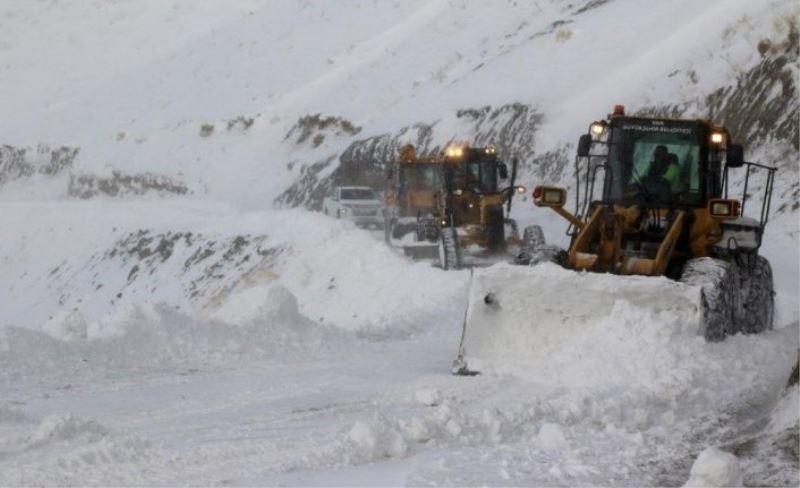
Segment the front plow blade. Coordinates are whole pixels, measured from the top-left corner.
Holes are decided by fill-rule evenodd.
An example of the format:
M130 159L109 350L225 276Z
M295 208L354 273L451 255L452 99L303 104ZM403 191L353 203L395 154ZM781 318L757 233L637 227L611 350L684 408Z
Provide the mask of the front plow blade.
M453 365L453 373L470 375L491 371L500 372L535 371L546 365L550 356L561 355L568 349L580 356L581 350L593 345L585 343L588 337L602 337L609 331L615 337L622 337L639 327L653 328L668 327L667 333L681 333L697 335L701 328L700 288L673 281L663 277L622 276L606 274L580 273L548 263L533 267L500 264L487 268L474 270L471 281L469 301L465 314L459 354Z

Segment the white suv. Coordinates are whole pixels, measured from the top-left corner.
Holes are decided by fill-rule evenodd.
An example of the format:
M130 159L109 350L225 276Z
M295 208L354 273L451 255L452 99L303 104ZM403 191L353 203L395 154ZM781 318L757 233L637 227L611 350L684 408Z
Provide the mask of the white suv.
M333 188L332 196L324 198L323 205L323 211L326 215L351 220L360 226L367 227L373 226L379 228L384 225L383 209L384 205L377 193L369 187L342 186Z

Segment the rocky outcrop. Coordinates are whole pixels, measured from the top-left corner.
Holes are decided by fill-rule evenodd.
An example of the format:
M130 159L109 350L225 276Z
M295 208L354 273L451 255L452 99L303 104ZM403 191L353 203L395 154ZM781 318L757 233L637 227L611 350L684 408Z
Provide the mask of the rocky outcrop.
M301 168L301 177L275 200L277 204L285 206L302 206L312 209L319 209L323 199L334 185L364 185L380 190L385 188L387 170L401 147L409 143L414 145L419 155L433 155L439 153L446 144L454 140L466 142L478 146L493 144L498 147L501 157L509 160L515 156L520 160L521 172L530 171L534 163L534 146L536 129L541 122L541 115L533 106L517 103L494 107L489 106L458 110L446 124L436 121L411 125L394 132L352 141L342 152ZM294 129L287 136L297 137L296 142L306 142L310 136L298 129ZM444 130L445 126L458 128ZM332 171L331 166L338 162Z
M68 171L72 166L79 152L78 148L65 146L55 147L44 144L40 144L34 148L5 145L0 146L0 187L12 181L33 176L37 174L46 175L56 175Z
M177 195L184 195L189 193L187 186L181 182L163 175L148 173L135 174L131 175L121 173L117 171L113 171L110 176L105 177L88 174L79 174L70 176L67 193L68 197L87 199L99 196L119 197L126 196L135 196L155 193Z

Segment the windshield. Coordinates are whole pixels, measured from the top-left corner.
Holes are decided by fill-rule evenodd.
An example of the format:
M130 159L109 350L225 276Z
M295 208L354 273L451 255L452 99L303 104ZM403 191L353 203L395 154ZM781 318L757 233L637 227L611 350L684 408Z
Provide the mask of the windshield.
M469 161L464 164L460 175L462 179L464 188L480 193L496 193L498 184L497 179L497 161L492 159L479 159Z
M403 190L422 191L429 191L433 192L439 190L442 186L442 169L440 165L436 164L410 164L402 167L401 180L401 187Z
M377 196L373 190L368 188L342 188L341 191L340 196L342 200L376 200Z
M694 123L648 120L644 121L626 121L612 129L609 151L609 170L606 174L606 200L623 203L644 199L659 205L681 204L698 205L702 202L700 162L701 156L698 126Z

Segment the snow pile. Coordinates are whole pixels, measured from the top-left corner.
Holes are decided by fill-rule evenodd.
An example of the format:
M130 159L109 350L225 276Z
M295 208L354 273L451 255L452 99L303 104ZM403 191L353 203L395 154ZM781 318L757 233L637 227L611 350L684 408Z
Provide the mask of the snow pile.
M541 426L536 442L537 446L546 450L566 450L569 446L563 431L557 424L550 423L546 423Z
M737 457L716 447L709 447L700 454L691 468L691 476L684 486L689 487L734 487L743 486L743 478Z
M466 272L445 273L431 266L430 262L414 262L385 245L380 238L351 224L297 211L275 213L272 223L278 229L275 233L276 238L286 242L292 255L275 268L281 283L297 296L302 312L311 319L377 338L436 328L440 320L439 312L444 308L455 314L459 314L464 298Z
M442 397L441 393L438 389L432 388L423 388L425 389L420 389L415 392L414 395L415 400L419 403L426 406L435 406L439 405L442 401Z
M347 438L355 447L352 455L367 459L379 459L385 457L399 457L404 455L409 448L402 435L396 430L389 427L389 422L384 418L378 418L371 422L357 421L348 433Z
M479 371L517 363L536 372L559 355L582 354L594 359L594 363L585 365L590 376L581 374L564 379L565 371L550 380L563 379L565 383L576 382L578 386L590 385L606 376L607 371L597 368L618 367L618 360L640 357L631 347L641 348L644 343L667 343L676 335L695 337L699 331L699 289L663 278L576 273L549 263L533 267L502 265L475 271L470 292L470 308L467 313L463 347L469 367ZM650 364L650 359L642 357L643 362L631 365L632 369ZM605 341L593 344L584 339L588 336ZM605 353L616 354L618 358L602 357ZM656 379L660 374L642 380Z
M386 246L380 238L354 225L298 210L240 213L226 206L173 200L122 204L118 202L69 202L54 208L38 203L13 203L0 216L0 224L17 230L0 236L0 251L15 258L0 260L0 274L9 278L0 297L1 323L30 328L44 328L55 337L81 339L88 334L103 334L100 318L143 303L163 303L190 315L197 314L232 323L244 323L265 312L259 308L273 306L263 300L278 283L295 295L300 312L315 322L378 337L405 335L437 325L431 311L443 304L456 314L463 303L465 273L445 274L425 263L414 263Z
M13 463L14 469L4 469L0 477L4 485L77 485L116 484L108 480L131 479L131 475L141 470L141 462L153 459L157 456L149 442L115 432L94 419L80 417L70 414L51 414L36 423L27 422L23 425L8 428L0 423L0 444L9 463ZM105 470L114 473L109 477L99 477L97 472Z
M742 405L741 394L761 398L760 405L765 408L775 387L784 382L796 353L796 328L790 327L749 336L736 335L720 343L708 343L699 333L696 288L662 278L628 277L571 272L549 264L530 268L500 265L475 272L463 350L468 368L496 378L509 374L528 380L544 399L537 404L541 416L562 422L620 427L632 431L645 430L702 416L710 403L721 405ZM748 416L755 405L731 408L727 414ZM483 299L491 292L489 304Z
M52 337L37 331L11 327L0 328L0 383L10 384L23 378L27 381L85 381L90 378L114 376L120 374L179 368L232 365L245 360L270 359L289 359L335 351L340 354L354 339L346 333L307 319L299 312L296 298L284 288L277 284L266 292L260 306L248 321L235 323L212 320L179 312L164 304L143 304L131 305L95 321L88 321L74 311L49 323L47 328Z

